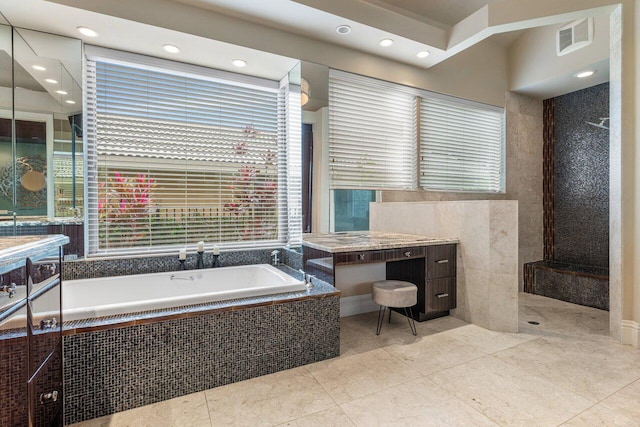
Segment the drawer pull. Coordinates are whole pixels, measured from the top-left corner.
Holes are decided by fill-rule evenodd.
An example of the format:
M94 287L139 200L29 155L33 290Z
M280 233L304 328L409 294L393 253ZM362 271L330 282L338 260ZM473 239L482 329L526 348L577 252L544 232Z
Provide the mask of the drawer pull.
M444 264L449 262L449 260L447 259L440 259L442 260L437 260L436 263L440 264Z
M411 255L411 251L405 251L404 254L405 257L410 257Z
M58 391L54 391L47 393L42 393L40 396L40 402L41 404L45 404L51 402L56 402L58 399Z
M365 259L365 255L364 253L362 254L358 254L358 258L359 260L363 260Z
M55 317L51 319L45 319L40 321L40 329L44 330L47 329L54 329L57 327L58 323L56 318Z
M449 294L447 293L443 293L435 295L438 297L436 298L445 298L449 296Z

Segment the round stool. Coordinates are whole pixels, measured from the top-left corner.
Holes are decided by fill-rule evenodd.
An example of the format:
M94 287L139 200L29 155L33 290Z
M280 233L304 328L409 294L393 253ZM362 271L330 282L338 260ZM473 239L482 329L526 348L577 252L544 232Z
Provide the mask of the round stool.
M391 320L391 308L403 308L413 335L417 334L414 320L410 314L409 309L417 303L417 286L409 282L394 280L384 280L382 281L377 281L372 284L372 298L374 302L380 306L377 329L377 335L381 334L380 333L386 308L389 308L389 323Z

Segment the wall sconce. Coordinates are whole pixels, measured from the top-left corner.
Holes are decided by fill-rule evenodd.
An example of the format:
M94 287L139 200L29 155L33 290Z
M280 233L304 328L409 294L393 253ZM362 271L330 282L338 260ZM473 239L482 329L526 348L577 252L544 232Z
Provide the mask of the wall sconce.
M306 79L302 78L301 81L301 106L303 106L307 104L310 98L310 88L309 83Z

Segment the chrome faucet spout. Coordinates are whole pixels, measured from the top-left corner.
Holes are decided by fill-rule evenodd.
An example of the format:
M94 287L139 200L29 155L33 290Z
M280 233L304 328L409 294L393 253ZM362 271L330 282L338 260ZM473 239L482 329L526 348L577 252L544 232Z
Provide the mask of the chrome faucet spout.
M15 296L17 287L16 283L12 282L11 281L10 285L4 285L0 286L0 292L7 292L9 296L9 298L13 298Z
M279 265L280 261L279 254L280 253L279 250L273 250L270 255L271 255L272 259L272 265L275 266Z

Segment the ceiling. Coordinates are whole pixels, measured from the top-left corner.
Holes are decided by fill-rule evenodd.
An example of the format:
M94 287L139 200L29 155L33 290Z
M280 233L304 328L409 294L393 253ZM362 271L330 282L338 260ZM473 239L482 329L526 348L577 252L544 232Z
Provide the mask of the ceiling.
M275 80L280 80L297 64L299 60L257 50L140 23L67 6L43 0L0 0L0 10L13 26L35 29L53 34L83 39L85 43L173 60ZM98 32L99 38L92 38L81 35L75 29L80 26L89 26ZM178 55L165 52L161 47L167 43L180 46L182 52ZM234 67L230 62L238 57L247 61L247 66L243 68ZM215 55L203 55L202 52L215 52ZM60 17L60 19L51 19L51 17Z
M223 17L233 17L308 38L322 41L427 69L488 38L506 48L528 31L525 26L501 25L492 28L485 23L483 28L465 26L476 18L487 20L488 8L518 1L494 0L270 0L266 1L246 0L158 0L158 5L186 5L214 12ZM225 70L278 80L294 67L298 60L257 50L123 18L128 14L100 13L99 2L84 2L80 0L0 0L0 10L13 25L83 39L86 43ZM79 35L75 28L84 25L89 25L101 35L95 39ZM178 56L162 51L164 43L177 44L182 50ZM248 64L244 69L231 66L231 59L244 58ZM349 25L353 31L347 35L338 34L335 29L340 25ZM381 47L377 42L386 37L394 39L392 48ZM122 7L123 0L100 0L115 7ZM427 58L417 58L416 53L425 50L431 52ZM160 6L157 11L148 11L161 16L162 10ZM215 52L215 55L203 55L202 52ZM326 79L318 73L319 79Z
M362 0L368 3L387 9L430 24L438 23L449 27L454 25L473 13L490 3L502 0L415 0L414 0Z

